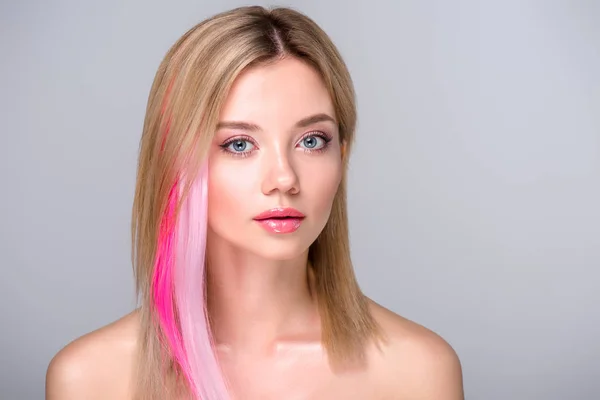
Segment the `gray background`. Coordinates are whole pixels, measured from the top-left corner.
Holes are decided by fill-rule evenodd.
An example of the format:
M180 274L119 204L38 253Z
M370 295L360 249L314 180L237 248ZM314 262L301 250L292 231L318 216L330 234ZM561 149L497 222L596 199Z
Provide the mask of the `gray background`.
M600 399L600 60L600 1L379 1L312 1L287 2L315 19L334 38L349 66L357 88L359 112L358 142L352 160L349 198L353 255L359 280L367 296L439 333L453 345L463 362L466 399ZM191 26L216 12L247 3L235 1L73 1L3 1L0 10L1 223L0 332L0 398L5 399L41 399L48 360L66 343L129 312L134 304L129 245L129 228L137 152L147 96L157 66L170 45Z

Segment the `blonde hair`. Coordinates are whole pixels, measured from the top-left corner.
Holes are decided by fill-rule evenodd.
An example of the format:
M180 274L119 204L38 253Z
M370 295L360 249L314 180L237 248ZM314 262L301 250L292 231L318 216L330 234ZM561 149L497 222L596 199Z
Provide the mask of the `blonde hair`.
M355 96L350 75L337 49L323 30L313 20L290 8L266 8L253 6L237 8L214 16L191 28L171 47L158 69L149 96L140 147L138 170L132 216L132 260L140 306L141 321L135 390L137 399L162 399L182 396L215 400L227 397L227 382L220 371L207 315L198 316L204 323L200 342L191 346L182 327L187 318L197 318L189 312L182 311L182 302L192 302L193 293L197 293L196 302L207 301L202 269L183 298L171 276L191 267L183 263L173 262L173 241L183 243L189 232L176 228L185 213L188 223L204 218L196 227L205 230L207 152L212 141L221 108L233 82L244 69L288 57L295 57L311 65L321 76L330 94L339 124L340 140L344 142L344 171L327 224L309 250L309 261L322 322L322 342L333 368L364 361L367 342L383 339L382 333L369 311L368 304L357 283L350 258L346 196L346 173L349 153L353 142L356 122ZM188 213L190 196L199 196L205 206L193 214ZM202 370L194 372L190 360L195 357ZM206 311L205 303L197 312L201 314Z

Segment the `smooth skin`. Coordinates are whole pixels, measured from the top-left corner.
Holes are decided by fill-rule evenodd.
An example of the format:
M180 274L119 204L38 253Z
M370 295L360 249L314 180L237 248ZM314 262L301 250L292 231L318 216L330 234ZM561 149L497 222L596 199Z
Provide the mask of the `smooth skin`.
M321 325L315 299L306 280L308 248L322 230L329 217L334 196L342 176L344 144L340 142L333 105L319 74L304 62L289 56L272 64L252 68L238 77L224 105L209 161L209 208L207 256L209 260L209 310L215 317L213 326L220 360L235 400L332 399L464 400L461 366L455 351L437 334L369 300L369 308L389 339L382 352L372 346L367 349L368 361L363 368L332 371L320 342ZM140 317L136 310L118 320L71 342L52 359L47 372L46 393L48 400L92 399L130 399L132 395L133 372ZM299 229L289 234L268 233L252 218L261 212L277 206L293 207L306 215Z

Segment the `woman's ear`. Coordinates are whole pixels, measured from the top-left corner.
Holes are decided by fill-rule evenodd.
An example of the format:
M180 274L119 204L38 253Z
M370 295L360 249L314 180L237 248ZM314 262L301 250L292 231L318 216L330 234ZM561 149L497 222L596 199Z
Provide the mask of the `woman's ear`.
M346 144L346 140L342 140L341 146L341 156L342 160L344 160L346 156L347 147Z

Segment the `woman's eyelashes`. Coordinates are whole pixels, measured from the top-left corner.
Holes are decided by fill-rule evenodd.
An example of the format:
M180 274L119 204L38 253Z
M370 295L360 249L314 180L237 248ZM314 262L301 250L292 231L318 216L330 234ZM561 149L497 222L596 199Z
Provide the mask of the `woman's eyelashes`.
M253 148L257 146L254 143L253 139L248 136L240 136L229 139L219 146L224 152L233 156L242 157L247 157L251 153Z
M332 138L329 134L322 132L310 132L303 136L298 143L298 145L304 145L303 149L308 152L317 152L326 150Z
M227 154L237 157L246 157L255 151L258 147L252 138L248 136L237 136L228 140L219 146ZM301 148L303 151L308 153L321 152L325 151L328 147L332 139L332 136L324 132L318 131L307 133L300 139L296 145L297 148Z

